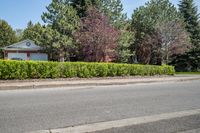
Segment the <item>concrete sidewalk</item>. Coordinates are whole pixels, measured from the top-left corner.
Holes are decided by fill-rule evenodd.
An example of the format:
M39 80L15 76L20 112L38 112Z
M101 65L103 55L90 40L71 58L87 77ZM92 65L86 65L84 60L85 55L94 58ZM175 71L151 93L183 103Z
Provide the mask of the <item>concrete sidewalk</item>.
M167 76L161 77L157 76L153 77L127 77L121 78L123 77L115 78L106 78L82 79L66 79L58 80L60 79L54 80L40 80L32 81L34 80L10 81L12 80L6 81L0 81L0 90L6 90L25 89L31 89L44 88L63 87L72 87L77 86L75 87L90 86L94 86L113 85L119 85L132 84L145 83L164 82L174 82L192 80L200 80L200 75L185 75L187 76L181 75L177 76Z

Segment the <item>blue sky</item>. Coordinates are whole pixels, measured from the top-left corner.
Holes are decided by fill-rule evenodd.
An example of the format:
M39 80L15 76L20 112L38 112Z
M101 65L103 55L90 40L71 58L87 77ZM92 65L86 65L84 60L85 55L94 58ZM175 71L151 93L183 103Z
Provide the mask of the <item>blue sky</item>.
M7 21L14 29L21 28L25 28L27 24L30 20L35 23L37 22L41 22L42 24L41 16L44 11L46 11L46 6L52 1L50 0L0 0L1 1L0 8L0 19L3 19ZM149 0L122 0L124 7L124 12L127 12L128 16L130 17L133 12L134 9L142 5L145 5L143 4ZM199 9L200 11L200 0L194 0ZM176 4L180 1L178 0L170 0L173 4L178 5Z

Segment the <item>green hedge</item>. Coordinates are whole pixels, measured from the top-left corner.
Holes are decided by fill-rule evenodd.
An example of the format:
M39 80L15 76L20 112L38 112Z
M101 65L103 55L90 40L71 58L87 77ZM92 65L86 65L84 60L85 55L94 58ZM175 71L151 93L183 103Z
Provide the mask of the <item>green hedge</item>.
M97 63L75 62L67 62L63 63L55 62L45 62L23 61L10 61L0 60L0 79L35 79L56 78L68 78L77 77L82 78L103 77L125 76L142 76L163 75L171 75L175 74L175 72L174 67L165 65L163 66L144 65L126 64L104 63Z

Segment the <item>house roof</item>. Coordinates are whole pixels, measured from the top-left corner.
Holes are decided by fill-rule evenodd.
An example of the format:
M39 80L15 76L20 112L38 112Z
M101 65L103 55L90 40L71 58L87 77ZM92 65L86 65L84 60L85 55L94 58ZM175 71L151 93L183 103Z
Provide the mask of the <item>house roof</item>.
M28 40L24 40L20 42L7 46L2 49L5 50L13 50L24 51L28 50L26 51L36 51L44 49L43 48L37 45L31 40L27 39Z

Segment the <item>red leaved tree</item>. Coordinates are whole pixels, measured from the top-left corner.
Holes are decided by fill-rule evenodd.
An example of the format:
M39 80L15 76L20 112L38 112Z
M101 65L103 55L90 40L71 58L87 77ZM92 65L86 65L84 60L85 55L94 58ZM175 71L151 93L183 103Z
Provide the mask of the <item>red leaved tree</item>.
M81 21L81 26L79 31L75 33L75 37L76 39L80 44L82 54L85 61L96 62L110 62L116 59L116 53L117 41L119 37L119 35L118 30L114 29L109 23L109 20L107 16L106 16L97 9L93 7L91 7L87 10L86 15L86 17L82 18Z

